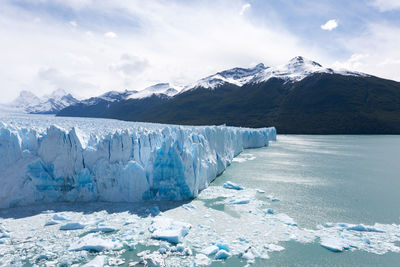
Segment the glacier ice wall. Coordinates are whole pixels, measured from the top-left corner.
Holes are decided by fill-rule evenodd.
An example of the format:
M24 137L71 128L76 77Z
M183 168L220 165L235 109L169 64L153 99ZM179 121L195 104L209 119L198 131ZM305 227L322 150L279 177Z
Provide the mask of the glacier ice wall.
M36 202L75 201L97 201L130 202L148 200L181 200L193 198L230 164L233 158L244 149L267 146L269 141L276 138L275 128L254 129L219 126L195 127L137 123L117 125L113 127L106 127L114 120L94 120L89 123L68 124L69 130L54 125L37 127L37 122L28 120L23 123L9 122L0 122L0 208L30 204ZM45 121L41 124L48 125L54 121Z

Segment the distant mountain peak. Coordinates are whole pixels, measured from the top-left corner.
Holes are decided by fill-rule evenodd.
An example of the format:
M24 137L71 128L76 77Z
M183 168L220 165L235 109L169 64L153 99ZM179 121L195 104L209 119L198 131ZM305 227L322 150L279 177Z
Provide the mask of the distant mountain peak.
M53 92L46 96L48 97L51 98L49 97L54 98L60 98L69 94L70 93L65 92L67 91L61 88L54 90Z
M256 83L265 82L272 78L282 79L288 82L294 82L299 81L312 74L317 73L323 73L347 75L358 76L365 76L365 74L347 71L335 71L329 68L325 68L319 63L301 56L297 56L293 58L286 64L274 67L266 67L262 62L251 68L242 68L238 67L218 72L214 74L199 80L191 85L185 87L181 92L192 90L198 88L214 89L225 84L232 84L240 87L249 83Z
M262 63L260 63L255 66L251 68L243 68L237 67L219 72L215 74L202 79L190 85L185 87L182 92L191 90L199 87L213 89L227 83L233 84L237 86L242 86L254 78L255 75L263 71L268 68Z
M173 96L179 92L178 90L174 88L168 83L157 83L157 84L147 87L144 89L136 92L132 94L127 98L132 99L136 99L149 97L153 95L153 94L158 95L165 95L170 97Z
M62 89L57 89L51 93L40 98L33 93L26 90L22 90L17 98L13 101L11 103L2 105L2 110L6 110L10 112L21 113L42 113L53 114L66 107L79 101L73 97L73 96Z
M317 62L307 59L301 56L296 56L289 61L288 65L298 65L296 66L303 65L310 65L320 67L322 68L322 65Z

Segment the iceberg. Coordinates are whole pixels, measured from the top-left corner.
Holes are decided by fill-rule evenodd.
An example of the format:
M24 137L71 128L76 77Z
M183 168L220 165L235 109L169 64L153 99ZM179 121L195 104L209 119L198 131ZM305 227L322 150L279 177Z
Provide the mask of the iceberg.
M227 181L227 182L223 184L223 187L227 189L242 190L244 189L243 186L236 184L230 181Z
M229 166L233 159L245 149L267 146L270 140L276 140L276 131L274 127L257 129L220 126L183 126L128 122L101 119L61 118L45 116L19 117L10 116L0 117L0 184L0 208L4 208L31 204L36 202L87 201L130 202L161 200L185 200L193 198Z
M320 242L321 246L333 252L341 252L346 249L349 249L349 247L346 241L343 239L335 237L324 236L320 238Z
M218 251L215 256L215 259L226 259L232 256L231 255L231 254L225 250L223 249L222 249Z
M78 222L72 222L61 226L60 229L61 230L76 230L83 229L87 226Z
M100 267L104 266L106 258L106 256L102 255L98 255L100 256L97 256L92 260L86 264L82 266L85 267Z
M211 245L211 246L204 248L201 252L208 256L216 254L219 250L219 247L215 245Z
M371 232L384 233L384 231L382 230L377 229L373 227L369 227L362 224L358 224L360 225L356 225L348 227L347 230L350 230L364 232Z
M202 254L197 254L195 257L195 266L207 266L211 264L211 259L209 259L206 255Z
M189 224L177 221L174 221L168 218L166 218L159 216L152 220L151 227L150 225L149 231L152 232L152 238L155 239L166 241L171 243L176 244L180 243L183 239L189 232L192 226ZM178 250L179 252L179 247Z
M69 249L71 251L79 251L84 250L89 251L100 252L106 250L121 250L123 246L121 242L116 240L106 240L95 234L88 234L80 239L74 243L72 243Z

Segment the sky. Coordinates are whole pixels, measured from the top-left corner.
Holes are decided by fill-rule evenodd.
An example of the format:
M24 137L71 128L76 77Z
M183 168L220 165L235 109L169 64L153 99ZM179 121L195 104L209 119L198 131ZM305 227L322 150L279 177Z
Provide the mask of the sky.
M151 0L1 0L0 11L0 103L10 102L23 90L28 90L40 96L51 92L56 89L64 89L79 98L94 96L112 90L139 90L156 83L168 82L176 86L182 86L219 71L234 67L251 67L261 62L268 66L284 64L292 58L300 55L318 62L327 67L363 72L381 77L400 81L400 0L394 0L251 0L247 1L237 0Z

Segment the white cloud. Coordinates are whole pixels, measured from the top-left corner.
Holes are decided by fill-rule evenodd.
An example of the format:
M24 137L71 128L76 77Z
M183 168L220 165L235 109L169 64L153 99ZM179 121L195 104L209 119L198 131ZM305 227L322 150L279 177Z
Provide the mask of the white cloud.
M116 33L109 31L111 32L106 32L104 35L105 37L113 39L111 38L117 38L118 37Z
M400 68L400 50L397 48L400 47L400 27L395 27L383 24L370 24L366 33L362 34L353 38L342 40L343 46L347 48L347 50L351 52L351 56L347 59L334 62L333 66L337 68L344 68L359 71L394 80L400 81L400 74L398 71Z
M338 27L338 24L337 20L333 19L329 20L325 23L326 24L321 25L321 29L331 31L334 29Z
M54 86L54 87L67 89L74 88L78 87L84 90L85 89L92 88L96 87L92 84L86 83L79 80L77 76L73 75L69 75L58 70L54 68L43 68L38 71L37 78L38 78L49 83L49 84Z
M124 85L127 86L131 86L133 85L133 81L139 77L137 76L141 74L149 67L149 63L147 59L132 55L128 54L122 54L120 59L119 62L113 63L109 66L110 70L115 72L119 74L124 81Z
M57 88L65 88L79 97L87 97L100 94L110 90L140 89L158 82L169 82L180 85L184 85L223 69L239 66L251 66L261 62L271 65L282 64L294 56L300 55L321 60L325 54L317 48L303 44L296 36L289 32L272 16L261 22L237 14L243 6L243 1L214 1L205 3L201 1L189 3L166 1L117 0L113 1L100 0L79 2L57 1L61 5L70 5L76 11L80 26L72 29L70 23L60 18L40 13L41 20L36 23L30 23L39 15L29 10L23 10L12 5L4 5L0 14L0 35L5 37L0 44L0 51L8 51L0 54L0 62L8 62L0 65L1 102L7 102L16 96L20 90L30 90L39 95L46 94ZM111 33L110 29L118 29L118 37L106 43L104 33ZM91 20L106 10L108 18L107 22ZM92 15L87 21L83 21L87 15Z
M73 27L77 27L77 22L73 20L68 23Z
M400 9L400 1L398 0L373 0L370 4L375 7L379 9L382 12L393 10Z
M247 3L243 5L239 14L242 16L245 12L247 10L252 7L251 6L249 3Z

